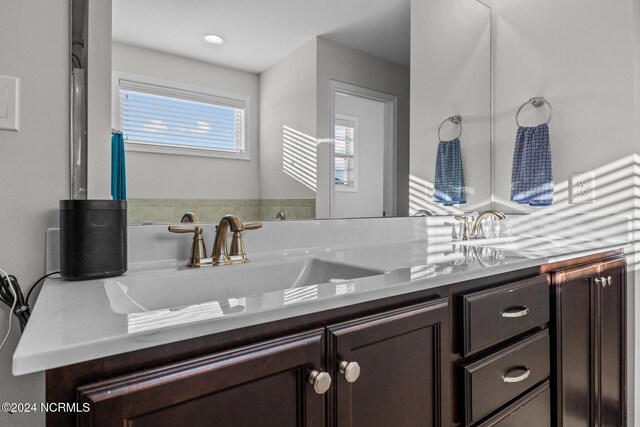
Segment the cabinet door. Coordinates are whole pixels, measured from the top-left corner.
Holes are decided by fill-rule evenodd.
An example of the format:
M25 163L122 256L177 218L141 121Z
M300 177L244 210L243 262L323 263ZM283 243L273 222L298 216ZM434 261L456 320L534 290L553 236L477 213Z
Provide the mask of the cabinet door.
M626 376L625 368L626 352L626 272L624 258L617 258L606 261L554 272L554 298L555 320L553 324L556 364L556 418L558 426L567 427L593 426L598 427L620 426L625 424Z
M554 272L553 283L555 297L551 306L555 306L555 317L552 321L552 333L554 337L552 348L556 356L554 365L557 379L556 396L556 409L558 427L583 427L591 425L592 389L592 316L593 278L598 274L598 264L586 266Z
M625 425L625 417L624 410L625 406L626 350L626 305L625 301L626 269L624 265L624 259L603 263L599 273L600 277L596 283L597 293L594 319L596 334L594 346L597 377L594 385L595 417L595 426L600 427L615 427Z
M329 345L328 364L336 385L332 395L330 417L338 427L448 426L450 413L449 406L450 384L449 371L449 313L448 298L381 314L334 326L329 328ZM348 370L357 363L359 368L359 376ZM340 364L346 369L341 373Z
M317 330L166 366L80 387L77 392L81 403L89 402L92 410L79 416L79 425L84 426L214 426L226 427L285 426L311 426L318 427L323 426L324 396L317 394L308 379L313 370L322 371L324 350L324 330Z

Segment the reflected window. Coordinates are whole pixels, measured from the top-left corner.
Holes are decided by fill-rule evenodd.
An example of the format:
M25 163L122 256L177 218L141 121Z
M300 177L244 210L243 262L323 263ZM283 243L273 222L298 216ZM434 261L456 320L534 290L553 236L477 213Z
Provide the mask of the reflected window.
M345 115L337 114L335 120L335 141L334 145L335 171L335 187L337 191L357 191L357 147L358 143L357 122L357 118Z
M184 87L178 83L164 82L160 85L157 81L140 76L115 76L116 88L117 126L123 133L127 149L138 151L149 151L217 157L248 159L247 132L247 115L249 99L240 95L234 96L220 96L205 88Z

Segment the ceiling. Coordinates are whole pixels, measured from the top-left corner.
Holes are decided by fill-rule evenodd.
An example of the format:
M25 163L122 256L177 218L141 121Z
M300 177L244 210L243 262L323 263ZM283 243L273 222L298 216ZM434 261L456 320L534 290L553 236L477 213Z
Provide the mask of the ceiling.
M401 64L408 66L410 53L410 0L152 0L113 0L113 41L146 48L256 73L260 73L290 54L316 36ZM208 44L200 38L205 33L219 34L226 39L226 43L220 46Z

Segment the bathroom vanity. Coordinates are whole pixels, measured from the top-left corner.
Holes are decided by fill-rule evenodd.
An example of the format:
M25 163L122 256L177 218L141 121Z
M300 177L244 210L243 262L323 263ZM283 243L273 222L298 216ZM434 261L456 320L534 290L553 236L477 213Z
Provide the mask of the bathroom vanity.
M190 293L193 277L227 277L239 270L252 280L234 279L236 294L228 290L215 317L193 322L178 320L180 310L193 319L198 314L170 295L182 309L146 311L142 316L122 301L107 280L73 284L48 281L34 311L32 330L27 329L14 358L14 373L45 369L48 402L90 403L90 412L47 414L47 426L185 425L248 426L410 426L623 425L625 421L625 304L626 266L622 242L566 243L544 248L545 256L530 249L494 250L487 246L439 242L440 228L424 227L425 219L386 219L389 230L360 246L339 245L358 232L358 220L350 221L332 248L290 250L277 261L260 257L261 239L247 236L247 252L256 251L256 260L244 266L212 267L208 270L165 269L163 275L184 274L165 283L158 274L136 269L119 279L131 300L150 305L163 297L136 294L136 289L146 289L149 274L158 294L170 293L171 285ZM55 329L56 315L72 319L57 311L71 292L84 292L84 302L103 323L121 321L119 328L97 327L91 319L76 328L75 342L40 345L40 353L49 355L45 363L30 342L42 331ZM344 277L317 286L309 285L279 291L273 282L263 295L252 297L247 284L269 274L274 262L284 283L288 268L308 271L316 282L327 279L327 270ZM332 221L316 221L312 233L318 240ZM407 222L412 222L413 240L403 241ZM265 224L266 235L285 225ZM303 221L285 226L302 227Z

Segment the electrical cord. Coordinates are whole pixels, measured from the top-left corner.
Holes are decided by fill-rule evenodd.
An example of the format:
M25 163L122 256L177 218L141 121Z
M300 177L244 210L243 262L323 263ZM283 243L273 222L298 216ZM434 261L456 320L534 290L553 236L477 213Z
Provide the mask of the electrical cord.
M8 286L13 296L13 303L11 306L11 310L9 314L8 329L6 334L3 340L0 344L0 352L5 344L10 334L12 327L12 317L13 319L12 313L14 312L17 301L17 297L14 290L12 286ZM5 271L0 269L0 274L2 274L3 286L5 282L11 284L9 275ZM4 286L1 288L4 289Z
M59 274L59 272L50 273L41 277L32 285L25 298L16 277L8 274L3 270L0 269L0 301L11 308L9 315L9 325L7 333L0 346L1 351L11 331L13 314L17 317L22 332L23 331L29 319L31 313L31 309L29 305L30 296L37 286L47 278L55 274Z
M45 275L40 278L33 284L28 292L26 298L26 302L28 306L30 298L30 297L32 293L35 289L38 284L44 281L44 279L56 274L60 274L60 271L54 271L56 272L49 273Z

